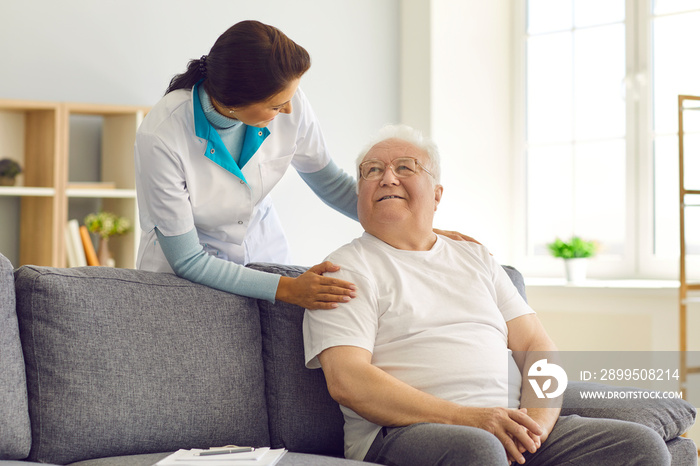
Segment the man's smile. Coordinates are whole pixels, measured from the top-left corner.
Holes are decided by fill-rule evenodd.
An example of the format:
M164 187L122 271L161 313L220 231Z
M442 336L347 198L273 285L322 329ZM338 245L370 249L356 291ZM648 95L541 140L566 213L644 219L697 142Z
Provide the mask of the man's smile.
M380 202L385 200L394 199L406 199L402 197L395 195L387 195L378 199L377 202Z

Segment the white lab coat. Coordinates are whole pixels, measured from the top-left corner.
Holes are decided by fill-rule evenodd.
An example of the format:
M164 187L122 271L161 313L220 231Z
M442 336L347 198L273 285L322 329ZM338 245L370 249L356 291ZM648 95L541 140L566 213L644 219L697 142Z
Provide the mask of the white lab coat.
M268 125L269 133L253 156L236 175L237 167L227 169L207 156L215 152L217 136L200 109L194 107L199 101L195 89L170 92L147 114L136 135L135 150L136 185L140 224L142 229L136 268L153 271L173 272L156 240L155 227L166 236L184 234L196 227L200 242L208 253L239 264L254 262L289 263L288 245L278 218L268 194L283 176L290 164L300 172L311 173L322 169L331 161L318 122L301 88L292 97L292 114L280 114ZM265 128L257 134L264 138Z

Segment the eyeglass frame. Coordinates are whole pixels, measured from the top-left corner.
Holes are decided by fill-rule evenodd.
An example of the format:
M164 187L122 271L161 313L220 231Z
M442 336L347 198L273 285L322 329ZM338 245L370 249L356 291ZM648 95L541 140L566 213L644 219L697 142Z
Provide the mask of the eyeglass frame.
M385 162L378 159L371 159L361 162L358 167L358 171L362 179L366 181L378 180L383 176L386 170L387 165L389 166L393 174L398 178L409 178L417 174L417 171L413 171L410 175L399 175L396 171L394 166L394 162L396 161L409 159L414 161L422 170L432 177L435 178L435 177L417 158L413 157L399 157L394 159L388 164ZM384 168L382 174L376 178L370 179L364 176L362 166L366 164L371 162L378 162L384 165Z

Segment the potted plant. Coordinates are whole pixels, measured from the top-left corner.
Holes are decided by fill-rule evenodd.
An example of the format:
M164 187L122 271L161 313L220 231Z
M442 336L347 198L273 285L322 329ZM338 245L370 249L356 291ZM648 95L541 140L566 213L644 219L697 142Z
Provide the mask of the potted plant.
M127 234L131 229L131 222L125 217L119 217L113 213L101 211L102 212L89 214L84 218L84 223L90 233L97 233L100 238L97 254L100 265L114 266L114 262L109 251L109 237Z
M4 159L0 160L0 186L14 186L16 180L15 178L23 171L19 163L9 158Z
M586 274L587 259L594 256L597 252L598 246L595 241L584 240L577 236L573 236L568 242L562 240L558 238L553 242L547 245L552 255L555 257L564 259L567 281L571 283L577 283L585 280Z

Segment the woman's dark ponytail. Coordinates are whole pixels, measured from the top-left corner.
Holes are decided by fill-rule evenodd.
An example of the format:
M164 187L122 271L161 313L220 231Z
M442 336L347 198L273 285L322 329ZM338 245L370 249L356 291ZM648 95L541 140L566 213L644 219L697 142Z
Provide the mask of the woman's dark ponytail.
M290 82L302 76L309 68L311 63L308 52L290 39L277 28L255 21L243 21L231 27L218 38L208 55L190 61L185 72L173 77L165 94L180 89L190 89L203 78L205 88L211 97L226 106L235 107L261 102L283 90Z
M190 89L199 81L205 77L205 73L201 64L201 59L194 59L189 61L185 72L177 75L172 78L165 94L167 94L174 90L183 89Z

